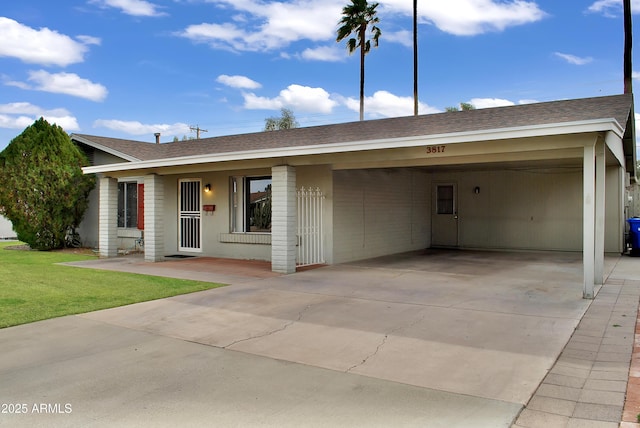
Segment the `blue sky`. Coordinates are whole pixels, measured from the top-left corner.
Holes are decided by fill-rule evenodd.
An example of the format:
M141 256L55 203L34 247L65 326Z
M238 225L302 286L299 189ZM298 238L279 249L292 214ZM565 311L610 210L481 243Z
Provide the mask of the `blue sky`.
M2 1L0 15L0 151L40 115L68 131L153 142L155 132L162 132L162 142L193 135L190 125L209 130L201 137L261 131L266 117L278 116L282 107L291 108L302 127L358 120L359 56L349 56L344 43L335 43L337 24L347 0L64 0ZM622 0L419 0L419 86L420 114L432 113L469 101L479 108L502 105L616 94L622 93ZM366 56L365 119L411 115L413 110L412 0L380 0L378 10L382 34L379 47ZM640 0L632 0L632 9L640 14Z

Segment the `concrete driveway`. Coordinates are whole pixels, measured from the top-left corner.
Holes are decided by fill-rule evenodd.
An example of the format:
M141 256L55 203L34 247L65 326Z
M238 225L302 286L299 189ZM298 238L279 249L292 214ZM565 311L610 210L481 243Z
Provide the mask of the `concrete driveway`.
M554 363L590 303L582 298L581 254L427 251L309 270L286 276L238 276L233 286L97 312L0 330L0 402L71 404L73 413L57 414L0 415L0 425L49 426L173 426L177 423L186 426L510 426ZM188 269L168 269L165 264L97 262L104 267L131 271L142 270L185 277ZM211 270L193 269L193 275L215 281L221 279L212 265ZM609 258L606 263L609 271L618 258Z

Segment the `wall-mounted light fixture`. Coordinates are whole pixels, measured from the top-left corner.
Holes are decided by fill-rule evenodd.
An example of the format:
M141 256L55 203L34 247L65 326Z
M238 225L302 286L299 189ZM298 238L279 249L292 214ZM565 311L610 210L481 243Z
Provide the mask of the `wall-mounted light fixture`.
M211 186L210 184L206 184L204 187L204 191L207 193L211 192Z
M477 194L481 193L480 192L480 187L478 186L477 185L474 189L474 193Z

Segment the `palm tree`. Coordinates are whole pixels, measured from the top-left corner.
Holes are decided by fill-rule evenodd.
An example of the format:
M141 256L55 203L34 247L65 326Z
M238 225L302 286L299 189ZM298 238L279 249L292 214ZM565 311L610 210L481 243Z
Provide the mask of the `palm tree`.
M364 69L365 55L371 50L371 41L372 39L376 48L382 31L377 27L379 19L376 15L376 10L378 3L369 4L366 0L351 0L351 4L344 7L342 12L343 16L339 23L341 25L337 32L337 37L336 41L340 42L352 34L355 35L347 41L347 47L351 55L359 46L360 50L360 120L362 121L364 117L364 89L365 67ZM369 26L371 26L371 39L367 39L366 34Z
M624 93L632 93L632 23L631 4L630 0L623 0L624 14Z
M413 0L413 45L414 85L414 115L417 116L418 114L418 56L418 48L417 43L418 39L417 34L417 0Z

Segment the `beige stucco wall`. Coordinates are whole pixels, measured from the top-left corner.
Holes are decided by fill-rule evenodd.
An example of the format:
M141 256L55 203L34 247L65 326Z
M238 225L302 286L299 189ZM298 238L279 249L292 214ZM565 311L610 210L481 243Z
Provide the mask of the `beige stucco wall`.
M97 185L89 194L89 204L81 222L77 230L80 236L83 246L93 248L98 248L98 239L99 229L98 225L99 205L99 189Z

